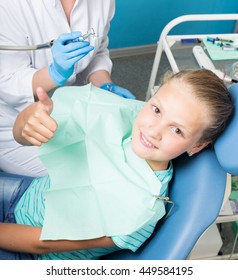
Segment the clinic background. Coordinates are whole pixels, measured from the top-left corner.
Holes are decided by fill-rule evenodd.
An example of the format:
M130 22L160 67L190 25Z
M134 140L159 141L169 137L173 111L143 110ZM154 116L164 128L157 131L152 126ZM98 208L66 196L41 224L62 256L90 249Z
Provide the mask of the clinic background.
M114 18L111 23L111 27L109 35L110 40L109 49L114 49L156 44L162 30L168 22L177 17L188 14L213 14L236 13L238 12L238 0L153 0L116 0L116 12ZM181 32L188 34L192 32L197 32L202 33L206 30L210 33L217 33L234 32L235 24L229 21L227 22L218 22L214 21L208 28L206 22L197 24L197 22L189 23L184 23L174 29L174 34Z
M189 14L215 14L238 13L238 0L176 0L116 0L116 12L111 24L109 35L109 49L113 64L112 77L114 82L128 89L140 100L145 100L145 96L148 86L157 44L162 30L170 21L177 17ZM238 24L233 21L210 21L208 25L207 22L195 22L184 22L172 29L171 34L196 34L208 33L213 34L231 33L238 29ZM157 77L157 84L166 71L171 69L166 57L163 53ZM180 57L187 56L186 49Z

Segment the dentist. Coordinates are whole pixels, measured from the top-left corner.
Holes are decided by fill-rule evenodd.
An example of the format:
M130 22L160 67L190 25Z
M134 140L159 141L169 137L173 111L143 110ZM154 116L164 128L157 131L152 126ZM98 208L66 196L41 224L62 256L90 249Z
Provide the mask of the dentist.
M128 90L114 84L111 79L112 62L109 57L108 44L108 33L115 10L115 0L21 0L0 0L0 45L35 45L55 40L52 48L33 51L0 51L0 170L12 173L31 176L41 176L46 175L47 171L38 157L36 147L24 146L19 145L14 139L12 133L13 124L19 112L36 100L36 89L39 85L51 96L56 88L60 86L82 85L91 83L125 98L135 98ZM88 32L89 28L94 28L97 38L89 37L86 41L69 42Z

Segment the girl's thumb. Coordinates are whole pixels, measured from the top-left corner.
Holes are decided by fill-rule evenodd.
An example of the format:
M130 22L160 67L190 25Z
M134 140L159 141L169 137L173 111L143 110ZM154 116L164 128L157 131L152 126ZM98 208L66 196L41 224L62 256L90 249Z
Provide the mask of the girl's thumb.
M42 87L38 87L36 90L36 94L40 103L41 103L49 114L52 112L53 108L53 102L50 97L49 97L47 93Z

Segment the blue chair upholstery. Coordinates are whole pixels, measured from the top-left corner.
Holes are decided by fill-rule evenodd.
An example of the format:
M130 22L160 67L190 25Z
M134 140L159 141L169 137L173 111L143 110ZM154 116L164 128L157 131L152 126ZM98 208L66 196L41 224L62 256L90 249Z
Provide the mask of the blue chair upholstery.
M216 142L213 150L207 149L192 157L184 155L174 161L174 170L175 172L173 180L170 185L170 199L174 201L175 205L170 214L165 220L160 222L151 238L135 253L125 250L106 256L105 259L158 260L187 259L192 249L203 232L214 222L218 215L222 204L226 186L226 174L230 173L234 175L238 175L238 149L236 148L238 141L238 83L230 88L235 104L235 111L229 125Z
M235 110L231 121L223 134L217 140L215 144L215 149L217 157L218 160L225 170L229 173L234 175L238 174L237 157L238 149L236 148L238 144L238 128L237 130L238 124L238 84L233 85L235 86L230 87L229 91L231 92L235 106Z

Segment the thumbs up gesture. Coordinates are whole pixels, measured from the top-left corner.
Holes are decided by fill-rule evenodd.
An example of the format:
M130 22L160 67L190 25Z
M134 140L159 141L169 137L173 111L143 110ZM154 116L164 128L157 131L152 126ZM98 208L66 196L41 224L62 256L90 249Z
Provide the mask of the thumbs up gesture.
M54 135L54 133L57 129L57 123L50 115L53 109L53 102L46 92L40 87L35 90L39 101L30 105L22 111L19 114L15 122L13 129L13 134L16 141L23 145L32 145L39 146L43 143L48 142Z

